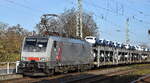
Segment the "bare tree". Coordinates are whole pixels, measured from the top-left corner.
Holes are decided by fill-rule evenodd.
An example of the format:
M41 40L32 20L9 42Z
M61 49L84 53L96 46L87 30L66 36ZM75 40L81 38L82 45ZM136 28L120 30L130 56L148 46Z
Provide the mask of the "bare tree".
M36 27L40 34L43 34L44 32L51 33L58 33L60 37L61 36L72 38L77 38L76 35L76 26L77 22L76 21L76 17L77 11L74 10L76 9L70 9L72 10L68 10L61 14L62 15L57 16L57 18L55 17L46 18L42 18L40 23L39 24L38 23ZM94 21L93 16L87 13L83 13L83 37L88 36L97 36L98 34L98 30L97 30L98 28L95 22ZM52 34L47 34L50 35L54 35Z

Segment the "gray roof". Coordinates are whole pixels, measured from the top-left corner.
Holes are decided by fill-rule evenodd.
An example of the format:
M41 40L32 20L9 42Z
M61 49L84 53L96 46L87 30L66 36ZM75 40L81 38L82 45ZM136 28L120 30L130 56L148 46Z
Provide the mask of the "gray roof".
M86 41L77 39L69 38L62 37L56 36L29 36L26 38L50 38L57 41L67 42L74 43L87 44L88 44Z
M82 40L70 38L66 38L57 36L51 36L48 38L51 38L57 41L61 41L65 42L76 43L86 44L88 43Z

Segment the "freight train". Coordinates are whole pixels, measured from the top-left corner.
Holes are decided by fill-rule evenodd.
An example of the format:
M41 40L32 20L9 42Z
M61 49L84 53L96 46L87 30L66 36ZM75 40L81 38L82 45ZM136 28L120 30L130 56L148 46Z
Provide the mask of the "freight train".
M128 64L134 63L149 62L150 60L150 54L149 52L134 50L130 50L126 49L116 48L108 46L101 46L103 45L94 46L87 42L82 40L73 39L60 37L52 36L44 36L46 37L40 36L30 36L25 38L24 38L23 42L21 55L21 59L18 66L17 67L17 73L21 73L21 74L34 76L41 75L52 75L57 72L64 73L66 73L70 71L80 71L89 70L95 67L99 67L103 65L109 65Z

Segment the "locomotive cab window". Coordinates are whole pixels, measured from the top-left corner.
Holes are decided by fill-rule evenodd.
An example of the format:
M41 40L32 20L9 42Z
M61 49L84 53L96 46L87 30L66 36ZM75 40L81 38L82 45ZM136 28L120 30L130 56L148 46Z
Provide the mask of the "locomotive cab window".
M46 38L27 38L26 37L24 46L23 51L28 52L45 52L46 50L48 39Z

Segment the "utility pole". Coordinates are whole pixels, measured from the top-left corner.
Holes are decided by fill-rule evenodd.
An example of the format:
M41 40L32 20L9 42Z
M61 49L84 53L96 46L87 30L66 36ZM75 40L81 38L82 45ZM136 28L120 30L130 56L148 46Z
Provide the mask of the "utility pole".
M130 42L129 37L129 18L127 18L126 21L126 31L125 29L126 38L125 43L128 44L129 44L129 40Z
M83 38L83 33L82 28L83 30L82 17L82 0L78 0L78 7L76 17L76 24L77 22L76 27L76 36L81 38L82 40Z

